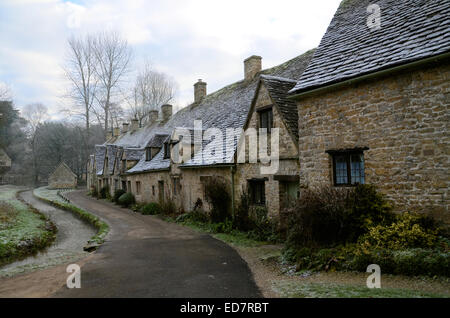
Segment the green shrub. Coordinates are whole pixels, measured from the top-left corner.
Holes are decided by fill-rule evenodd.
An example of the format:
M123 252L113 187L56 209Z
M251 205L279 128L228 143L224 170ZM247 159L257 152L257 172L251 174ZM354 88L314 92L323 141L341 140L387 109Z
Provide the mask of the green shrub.
M160 204L160 208L161 214L168 216L177 215L178 213L176 205L173 201L169 200L166 200L161 203Z
M380 225L369 227L368 233L360 237L359 241L360 245L363 250L383 248L398 250L409 248L432 248L438 243L438 230L430 228L426 229L421 226L423 217L415 214L408 213L404 213L397 216L397 221L389 225ZM430 227L432 223L426 224Z
M118 203L119 199L122 195L126 193L127 192L122 189L119 189L115 191L114 194L113 198L113 202Z
M380 224L391 224L395 219L395 215L392 211L392 208L381 194L377 192L376 187L372 185L358 185L349 192L343 222L344 224L342 236L346 238L346 241L354 242L363 234L367 232L369 227Z
M95 198L97 198L99 194L97 189L96 187L92 187L90 193L91 196Z
M392 274L414 276L420 275L435 276L443 276L450 277L450 253L441 251L436 249L424 249L420 248L399 250L397 251L381 248L372 250L368 253L355 253L343 267L350 270L365 271L368 265L373 264L378 264L383 272Z
M390 224L394 218L393 214L390 207L381 195L377 193L375 187L368 185L359 185L352 189L345 189L330 187L324 187L317 189L308 189L303 191L301 196L296 205L289 209L289 215L287 237L288 244L299 247L307 245L315 247L324 246L332 246L338 244L352 242L356 242L359 236L367 232L369 226L381 224Z
M241 196L240 201L235 210L235 215L233 220L235 228L241 231L247 231L251 230L252 226L251 221L249 217L249 202L248 195L244 192Z
M104 186L100 189L99 194L99 198L102 199L106 199L109 195L109 186Z
M220 233L229 234L233 232L233 223L231 219L227 219L223 222L214 223L210 223L210 231L213 233Z
M120 205L123 207L129 207L133 204L135 203L135 198L133 194L129 193L126 193L121 196L120 197L118 200L119 205Z
M161 213L161 206L157 203L150 203L145 205L144 205L141 210L141 213L144 215L155 215Z
M229 212L231 204L231 197L228 188L226 184L222 179L218 178L210 178L205 184L205 195L207 202L211 204L210 220L214 223L226 222L224 221L231 216Z
M194 211L187 213L181 215L176 218L176 222L179 223L193 222L196 223L208 223L208 216L203 212L199 210L194 210Z

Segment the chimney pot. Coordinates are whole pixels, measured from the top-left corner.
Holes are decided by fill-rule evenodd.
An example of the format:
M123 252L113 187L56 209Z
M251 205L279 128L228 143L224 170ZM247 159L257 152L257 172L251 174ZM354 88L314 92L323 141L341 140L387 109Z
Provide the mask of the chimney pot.
M199 79L197 83L194 84L194 102L197 103L201 102L201 101L207 94L207 83L202 81L202 79Z
M159 113L158 110L150 110L149 113L149 119L150 123L152 123L158 120Z
M136 131L139 127L139 123L138 119L135 118L131 120L131 131Z
M245 81L249 81L253 80L256 75L262 70L262 57L254 55L244 60L244 71Z
M166 104L161 106L162 117L164 121L169 120L172 115L173 110L173 106L169 104Z
M115 127L113 130L114 137L116 137L120 135L120 129L119 127Z

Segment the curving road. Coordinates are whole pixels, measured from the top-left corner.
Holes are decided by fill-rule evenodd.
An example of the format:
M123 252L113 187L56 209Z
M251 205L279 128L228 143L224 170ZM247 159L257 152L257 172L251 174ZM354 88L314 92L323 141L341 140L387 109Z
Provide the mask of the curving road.
M31 190L19 194L22 199L50 218L57 227L58 231L55 241L51 247L33 257L29 257L25 259L8 264L0 268L0 277L7 277L25 273L51 266L73 262L86 257L88 253L84 252L83 249L87 242L95 233L95 229L89 225L80 220L71 213L66 211L61 210L42 202L34 197ZM0 297L2 291L0 287Z
M72 203L97 215L109 223L111 230L107 240L81 268L81 289L60 288L52 297L219 297L223 298L254 297L262 296L255 283L248 267L234 249L208 235L198 233L188 228L165 222L153 216L144 216L116 206L108 202L99 201L86 196L84 191L78 191L67 194Z

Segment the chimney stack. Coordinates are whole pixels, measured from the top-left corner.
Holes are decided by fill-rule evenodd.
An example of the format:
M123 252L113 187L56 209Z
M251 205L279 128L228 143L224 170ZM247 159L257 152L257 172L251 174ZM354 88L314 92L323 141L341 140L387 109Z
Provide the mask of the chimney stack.
M120 134L120 128L118 127L116 127L113 129L113 133L114 137L118 137Z
M199 79L197 83L194 84L194 102L197 103L201 102L201 101L207 94L207 83L202 81L202 79Z
M150 123L153 123L157 121L158 119L159 114L158 110L150 110L149 113L149 119Z
M139 123L138 119L135 118L131 120L131 131L134 131L138 130L139 126Z
M253 80L256 75L262 70L262 57L254 55L244 60L244 69L245 81L249 81Z
M122 133L124 134L128 132L129 123L123 123Z
M172 115L173 108L172 105L168 104L166 104L161 106L162 117L164 121L169 120Z

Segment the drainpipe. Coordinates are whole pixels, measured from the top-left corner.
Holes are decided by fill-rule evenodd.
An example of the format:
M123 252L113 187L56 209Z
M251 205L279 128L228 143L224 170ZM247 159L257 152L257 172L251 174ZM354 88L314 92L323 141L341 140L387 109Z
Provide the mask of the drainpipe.
M234 165L230 167L231 177L231 181L232 191L231 195L232 207L232 219L234 222L235 218L235 189L234 178L236 170L236 168Z

